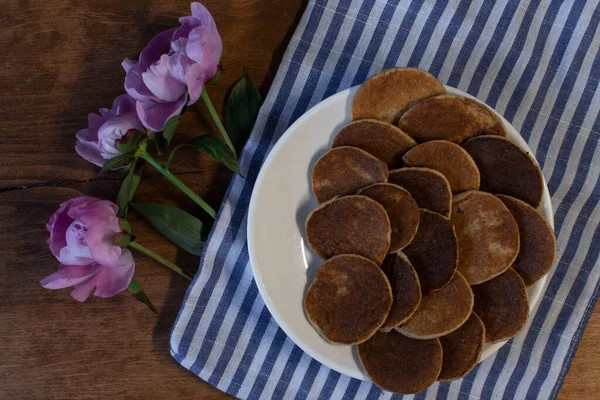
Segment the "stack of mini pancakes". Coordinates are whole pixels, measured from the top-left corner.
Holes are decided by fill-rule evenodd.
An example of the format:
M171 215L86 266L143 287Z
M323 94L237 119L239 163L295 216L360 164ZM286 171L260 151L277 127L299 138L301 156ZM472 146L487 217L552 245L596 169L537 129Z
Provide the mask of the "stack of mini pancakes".
M424 390L437 380L446 381L463 377L478 363L484 345L513 337L524 327L528 316L527 288L546 274L555 260L555 239L552 229L537 210L542 198L543 180L540 169L532 158L507 139L502 121L487 107L471 99L448 94L443 85L427 72L410 68L395 68L379 72L360 87L352 102L352 121L335 135L332 148L316 162L312 171L312 189L320 204L306 220L307 239L313 251L325 260L305 297L305 307L309 320L323 337L332 343L358 346L358 353L364 369L374 383L386 390L407 394Z

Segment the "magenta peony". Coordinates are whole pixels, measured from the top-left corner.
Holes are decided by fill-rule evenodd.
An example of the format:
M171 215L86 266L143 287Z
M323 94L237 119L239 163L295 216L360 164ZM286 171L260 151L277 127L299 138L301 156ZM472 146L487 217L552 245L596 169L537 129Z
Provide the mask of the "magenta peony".
M64 202L47 223L47 228L50 233L49 246L51 251L60 263L58 271L48 276L41 281L42 286L49 289L59 289L74 286L71 296L80 301L86 300L95 288L95 297L110 297L126 289L133 278L135 264L130 250L112 244L116 237L123 232L116 214L119 208L114 203L88 196L82 196Z
M205 83L216 75L222 52L222 41L211 14L202 4L195 2L191 4L192 16L180 18L181 27L167 30L157 35L141 53L137 63L127 59L121 64L126 71L125 89L136 101L136 108L139 117L145 127L154 131L162 131L167 120L180 113L185 105L195 103L201 95Z

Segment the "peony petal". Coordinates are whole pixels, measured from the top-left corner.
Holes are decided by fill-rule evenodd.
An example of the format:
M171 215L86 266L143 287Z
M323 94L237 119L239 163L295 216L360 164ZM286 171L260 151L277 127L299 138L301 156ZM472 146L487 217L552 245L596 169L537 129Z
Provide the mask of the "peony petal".
M60 249L66 246L66 232L68 228L73 221L73 218L69 217L68 212L72 204L77 199L75 198L62 203L57 211L51 216L46 225L46 227L50 234L50 237L48 241L50 249L54 256L58 258L60 253Z
M67 246L76 248L74 250L82 254L89 254L89 250L87 248L83 249L76 249L80 246L86 246L86 236L89 229L86 224L81 217L73 221L69 227L66 232L66 236ZM90 255L85 255L88 257Z
M106 298L107 297L111 297L127 289L134 275L135 265L133 257L131 253L128 249L123 249L123 252L119 260L119 264L114 267L104 267L99 273L93 277L96 287L95 296Z
M171 39L173 35L178 28L172 28L162 32L155 36L141 53L139 59L139 71L144 72L153 64L160 59L161 56L168 53L170 48Z
M167 55L163 55L158 62L149 67L147 71L142 73L142 79L147 88L159 99L163 102L172 102L177 100L187 89L185 83L185 73L179 56L171 57Z
M135 66L137 62L135 62L127 58L126 58L122 61L121 65L125 71L126 72L130 70L131 68Z
M77 140L86 144L96 144L98 140L98 138L97 131L93 131L89 129L82 129L77 132L76 136Z
M213 65L207 66L200 63L197 63L192 65L189 69L187 77L187 81L188 91L189 96L188 105L194 104L200 97L203 89L204 83L213 77L216 72L212 72L211 67Z
M107 243L107 241L103 241L96 244L90 244L89 248L90 248L93 260L107 267L111 267L118 263L118 260L122 253L122 248L118 246ZM114 241L114 235L109 238L111 238L110 242Z
M128 94L126 93L119 96L114 100L112 108L115 113L115 115L119 115L135 113L135 100Z
M192 16L196 18L201 21L202 25L212 29L216 30L216 24L212 16L206 7L202 4L198 2L191 2L191 8Z
M90 130L93 134L93 132L97 132L99 128L104 122L104 118L99 115L93 113L89 113L91 114L88 114L88 130Z
M97 200L102 208L104 210L108 213L111 213L111 215L115 215L118 213L119 209L118 205L111 201L107 200L105 200L97 199Z
M167 120L172 117L180 114L187 101L187 93L184 93L177 101L169 103L145 102L137 102L136 107L138 114L143 125L147 128L156 132L162 131Z
M189 35L186 47L186 53L189 58L198 63L208 63L208 60L202 58L211 55L210 61L215 64L214 70L216 74L216 67L220 60L222 52L223 44L218 32L212 31L203 25L192 30ZM203 51L207 48L211 51L208 54Z
M78 220L74 221L72 225L73 229L69 229L67 233L67 240L68 248L75 252L78 250L77 244L82 244L88 249L93 260L105 266L113 266L118 264L118 260L122 253L122 248L113 244L115 238L122 230L119 223L119 219L114 214L99 211L97 212L91 212L81 216ZM77 229L77 224L85 226L85 230ZM77 254L84 254L83 251Z
M186 42L189 34L193 29L201 25L201 21L193 17L181 17L179 20L182 25L175 32L171 40L171 49L175 51L173 47L173 42L179 41L183 38Z
M118 212L118 206L114 203L107 200L103 200L90 196L80 196L73 199L68 210L68 215L74 220L89 212L103 212L114 215Z
M69 200L61 204L59 208L51 217L46 226L51 235L48 241L50 249L55 257L65 265L85 265L91 263L91 250L87 250L83 247L87 242L87 232L83 232L85 227L89 232L89 226L93 227L91 235L94 241L100 235L93 230L107 231L112 236L121 231L117 216L118 206L113 202L99 199L89 196L81 196ZM84 234L76 236L80 229ZM98 225L87 225L91 222ZM85 217L89 214L95 216ZM78 224L73 223L79 219ZM77 242L78 237L81 241ZM75 225L82 225L77 227Z
M126 75L125 82L125 90L134 100L139 101L153 101L157 100L155 96L150 91L143 82L141 74L139 71L139 64L137 64L129 70Z
M129 250L125 249L119 261L119 265L112 267L102 267L92 276L88 279L76 285L75 289L71 292L71 296L77 300L82 302L86 300L95 288L95 296L106 298L111 297L127 289L133 277L135 269L135 265L132 254Z
M171 52L170 50L171 55L176 54L185 56L185 48L187 44L187 37L183 37L178 39L171 42Z
M60 289L76 285L88 279L99 271L103 267L99 264L94 263L89 265L77 266L65 265L61 264L58 271L44 278L40 283L45 289Z
M114 116L115 114L113 111L106 108L100 108L99 110L101 117L105 120Z
M107 160L122 154L122 152L117 149L117 142L125 136L129 131L134 130L142 131L143 127L136 114L132 113L117 115L107 120L101 127L98 132L98 138L97 147L103 159Z
M83 302L90 296L96 285L94 279L90 279L75 286L75 288L70 294L73 298L81 302Z
M61 249L59 254L58 259L61 263L68 263L68 265L79 266L84 266L94 262L89 249L87 246L79 245L74 245L70 246L66 246Z
M77 141L75 148L76 152L83 158L88 161L98 166L102 167L106 160L101 156L100 151L97 144L93 143L88 143L81 141Z

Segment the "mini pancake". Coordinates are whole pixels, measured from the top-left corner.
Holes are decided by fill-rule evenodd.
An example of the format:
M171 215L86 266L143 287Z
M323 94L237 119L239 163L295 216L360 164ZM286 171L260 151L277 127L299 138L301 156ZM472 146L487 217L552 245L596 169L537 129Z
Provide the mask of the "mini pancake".
M313 251L323 259L327 259L342 254L356 254L367 258L379 264L384 260L390 244L391 228L389 218L383 206L366 196L353 195L331 200L322 204L310 213L306 222L306 233L308 242Z
M446 93L444 86L440 83L429 73L423 70L415 68L389 68L381 71L363 83L353 98L351 110L352 120L369 119L377 119L391 123L395 123L406 110L414 103L428 97Z
M457 271L449 284L440 289L423 296L417 309L413 315L409 318L405 324L396 329L404 335L417 339L431 339L440 337L449 334L457 329L464 324L471 314L473 310L474 300L473 293L466 279Z
M475 301L474 310L484 323L486 331L486 343L490 343L507 340L513 337L523 328L527 321L529 308L527 294L525 284L517 272L510 268L503 274L487 282L472 287L475 297Z
M448 141L436 140L418 145L406 153L403 158L404 165L411 167L427 167L441 172L447 179L449 183L453 194L469 190L475 190L479 189L480 181L479 171L476 164L468 153L463 148L456 144Z
M458 242L459 256L458 269L471 285L482 283L501 274L509 268L516 259L519 252L519 230L516 222L511 213L497 197L488 193L477 191L469 191L454 197L451 219L455 228Z
M427 168L403 168L390 171L389 175L388 182L402 187L410 193L420 207L440 214L446 217L450 217L452 194L449 182L443 174L435 170Z
M418 274L422 292L425 294L443 287L450 282L456 271L458 262L458 253L457 238L451 221L436 213L421 209L421 214L418 231L411 243L403 250Z
M337 196L342 196L355 193L359 189L374 183L387 181L388 175L388 170L386 164L363 150L353 147L345 146L332 149L323 155L315 164L312 171L312 187L315 195L320 203L331 199Z
M376 264L363 257L352 255L339 255L325 262L317 271L315 279L308 290L305 299L305 309L309 319L323 337L333 343L348 344L358 344L368 339L379 329L386 319L392 303L392 293L386 276Z
M417 231L419 223L420 215L419 207L408 191L397 185L385 183L379 183L368 186L357 193L366 196L380 203L385 209L390 220L392 230L390 247L387 253L393 253L407 246L413 239Z
M440 338L443 351L443 358L442 369L438 378L439 381L449 381L461 378L467 374L476 366L479 361L485 341L485 328L483 322L474 312L470 316L462 326L453 332Z
M381 267L387 278L391 286L393 302L386 321L381 328L382 331L388 331L398 326L406 321L416 310L421 300L421 290L419 280L417 275L409 260L402 252L392 254L388 254Z
M453 95L441 95L422 101L406 112L398 122L400 128L420 143L435 140L445 140L460 143L473 137L486 134L492 135L507 136L502 121L489 109L479 102L465 97Z
M395 331L391 331L386 333L380 332L367 341L358 345L358 354L364 369L369 377L376 385L385 390L396 393L409 394L420 392L434 383L438 376L442 365L442 349L439 339L425 340L418 340L409 338Z
M526 286L531 286L548 272L554 263L556 251L556 239L553 231L549 224L537 210L525 202L509 196L501 195L497 195L512 214L516 221L519 229L520 243L520 248L518 256L512 267L522 278Z
M342 146L352 146L364 150L387 164L388 168L392 168L400 166L402 162L402 156L409 150L416 145L416 142L408 135L394 125L381 121L373 119L365 119L352 122L344 127L339 131L334 139L333 144L334 148Z
M537 208L541 202L544 184L542 172L534 160L525 152L507 139L493 136L484 136L472 139L465 143L464 147L474 160L479 169L481 178L480 189L495 194L505 194L520 199Z

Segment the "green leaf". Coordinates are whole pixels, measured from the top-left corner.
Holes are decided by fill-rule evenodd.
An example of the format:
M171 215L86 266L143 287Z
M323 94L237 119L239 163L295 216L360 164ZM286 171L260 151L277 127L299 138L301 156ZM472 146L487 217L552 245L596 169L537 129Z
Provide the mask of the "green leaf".
M169 119L166 123L162 132L162 136L164 139L166 143L166 148L168 148L170 144L172 138L182 117L182 113L181 115L174 116Z
M138 187L141 180L141 174L135 174L135 165L132 165L129 170L127 175L123 181L120 189L117 195L116 201L119 208L118 217L123 217L127 215L128 205L132 199Z
M131 162L132 156L130 153L125 153L127 154L122 154L106 161L102 167L101 172L104 172L118 168L128 165Z
M249 136L258 115L262 99L257 89L248 77L248 73L245 67L244 72L241 78L234 85L228 100L226 114L226 129L237 153L240 154L243 147Z
M156 146L157 151L159 155L165 154L167 150L167 142L164 137L162 132L155 132L153 136L153 139Z
M130 294L133 295L136 299L144 304L151 310L155 313L157 313L157 309L154 306L149 298L144 291L135 278L133 278L127 289Z
M204 243L201 239L202 222L190 214L178 208L166 205L154 203L131 203L130 205L152 223L153 226L165 237L183 249L194 255L200 255L203 249Z
M202 135L179 145L174 148L169 155L165 167L168 168L174 157L176 151L183 146L191 146L207 154L216 160L220 162L233 171L240 174L239 167L236 156L226 143L218 137L210 135Z

